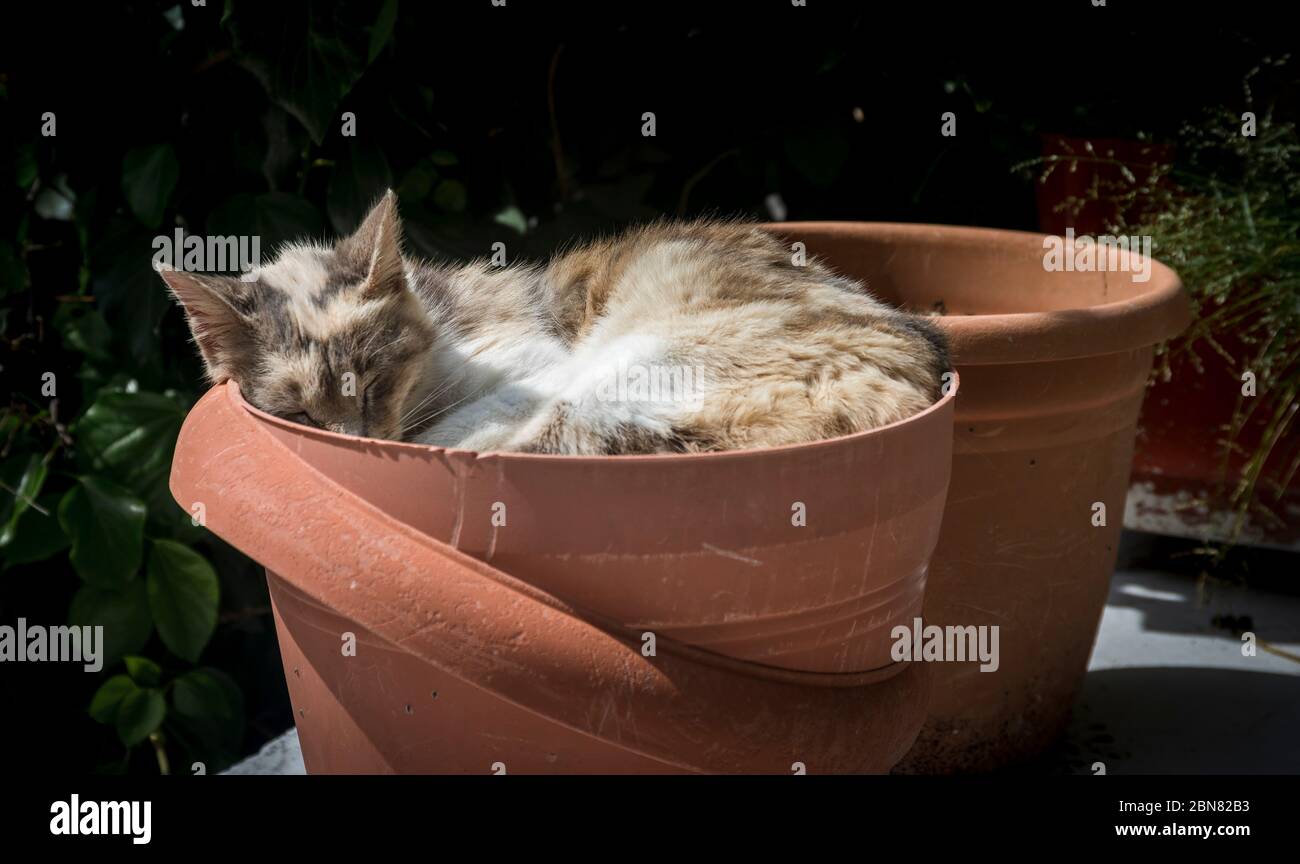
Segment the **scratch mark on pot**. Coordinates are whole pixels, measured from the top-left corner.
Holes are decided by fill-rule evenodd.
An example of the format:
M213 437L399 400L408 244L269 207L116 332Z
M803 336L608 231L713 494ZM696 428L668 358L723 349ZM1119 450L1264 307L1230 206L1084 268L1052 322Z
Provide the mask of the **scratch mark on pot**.
M972 604L954 604L962 607L972 609L1002 620L1007 620L1006 616L993 611L976 606Z
M751 558L732 551L721 548L708 543L702 543L703 548L721 556L746 563L752 566L762 566L763 562L757 559Z
M456 516L449 542L452 547L459 549L460 533L464 519L465 493L461 466L457 464L452 471L453 487L453 493L456 498Z

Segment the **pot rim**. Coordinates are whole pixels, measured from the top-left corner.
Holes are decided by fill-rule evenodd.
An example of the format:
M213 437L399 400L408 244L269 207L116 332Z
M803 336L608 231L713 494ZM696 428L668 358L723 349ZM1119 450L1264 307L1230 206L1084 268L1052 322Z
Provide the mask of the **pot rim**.
M991 365L1073 359L1126 352L1151 346L1177 335L1190 326L1192 315L1190 300L1176 271L1151 257L1152 273L1141 294L1129 299L1052 311L939 316L932 319L948 334L954 365ZM874 241L926 241L940 250L1009 248L1021 254L1032 252L1042 254L1044 239L1061 235L1003 229L918 223L831 221L765 223L763 228L790 236L802 231L848 240L869 236ZM1105 279L1106 271L1097 271Z
M232 403L260 421L303 435L355 448L358 444L377 445L414 452L426 453L430 451L486 459L594 465L601 464L642 462L675 463L745 459L759 459L798 451L802 453L854 445L873 437L889 434L902 427L924 422L943 411L956 397L961 384L957 371L950 370L953 377L947 390L938 400L916 414L883 426L839 437L795 444L716 452L598 456L523 453L511 451L479 451L417 443L348 435L298 424L265 412L243 399L238 383L230 378L216 386L223 387Z

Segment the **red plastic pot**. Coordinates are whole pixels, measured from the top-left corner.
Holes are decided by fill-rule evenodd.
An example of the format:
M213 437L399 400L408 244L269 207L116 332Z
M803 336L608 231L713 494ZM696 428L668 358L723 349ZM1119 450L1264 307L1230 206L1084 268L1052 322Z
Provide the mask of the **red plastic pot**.
M848 223L796 223L773 228L851 276L864 280L876 294L914 310L947 310L937 321L946 331L963 385L956 407L951 486L940 541L933 557L925 605L926 625L999 627L1001 656L996 672L980 672L978 662L936 663L932 714L900 771L986 770L1039 753L1062 731L1087 665L1115 562L1134 445L1135 426L1157 343L1182 331L1189 322L1189 304L1175 272L1152 261L1149 281L1135 281L1133 272L1048 272L1044 267L1044 235L972 228Z
M309 772L777 772L885 772L908 750L926 716L928 670L892 660L892 628L920 615L929 557L938 538L950 468L954 393L914 418L881 429L809 445L730 453L604 458L475 453L336 435L283 422L247 406L232 383L214 387L190 412L178 441L170 488L186 511L202 502L210 529L266 566L288 684Z

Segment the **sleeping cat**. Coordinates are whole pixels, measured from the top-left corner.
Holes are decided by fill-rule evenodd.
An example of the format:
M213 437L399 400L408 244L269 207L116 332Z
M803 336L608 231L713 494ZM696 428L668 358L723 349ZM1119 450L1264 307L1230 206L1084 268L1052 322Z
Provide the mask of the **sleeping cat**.
M237 278L164 270L162 276L184 309L211 380L235 379L247 401L271 414L338 432L475 450L568 454L627 454L728 450L806 442L866 430L908 417L936 401L948 363L945 340L929 321L897 311L815 260L797 263L779 239L755 226L728 222L659 223L559 254L545 266L431 265L404 257L396 197L391 191L378 202L354 234L329 247L303 243L285 248L274 263Z

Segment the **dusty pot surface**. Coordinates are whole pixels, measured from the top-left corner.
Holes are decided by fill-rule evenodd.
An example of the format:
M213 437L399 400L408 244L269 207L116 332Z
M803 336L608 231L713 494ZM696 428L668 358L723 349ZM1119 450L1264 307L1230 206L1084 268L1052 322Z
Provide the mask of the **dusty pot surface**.
M771 771L887 771L908 748L926 715L928 669L892 660L892 629L920 615L929 556L937 541L949 476L955 388L923 414L878 430L809 445L732 453L603 458L474 453L348 437L297 426L252 410L231 383L210 390L185 420L173 465L172 493L184 508L203 502L210 529L267 566L285 668L309 771ZM339 649L355 639L355 656Z
M952 479L940 541L932 560L924 612L927 626L997 628L997 670L980 672L981 662L935 662L935 695L930 718L900 771L986 770L1041 752L1062 730L1088 662L1116 557L1138 416L1156 344L1184 330L1191 310L1176 273L1160 263L1121 252L1102 269L1079 269L1089 261L1081 245L1063 248L1071 269L1049 270L1044 235L970 228L856 223L788 223L772 227L889 300L919 312L939 312L963 386L956 407Z

